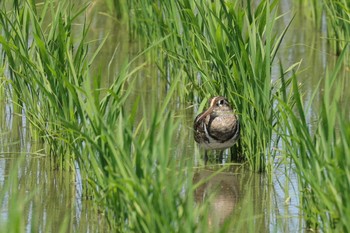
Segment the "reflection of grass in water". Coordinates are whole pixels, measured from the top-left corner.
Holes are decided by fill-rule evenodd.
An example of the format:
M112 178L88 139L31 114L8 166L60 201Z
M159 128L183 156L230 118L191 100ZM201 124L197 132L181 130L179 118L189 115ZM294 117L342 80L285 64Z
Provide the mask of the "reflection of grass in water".
M36 184L29 187L23 187L23 169L25 161L25 156L12 155L17 157L17 161L10 163L9 172L7 175L5 170L5 174L4 182L0 184L0 203L2 203L2 208L1 212L3 213L0 220L0 226L1 232L24 232L29 231L33 232L46 231L66 232L69 225L69 212L65 212L64 216L60 216L60 225L55 222L57 218L43 218L41 214L46 214L50 217L50 213L45 211L41 213L40 209L45 207L42 206L43 202L39 202L35 201L40 190L43 183L38 186ZM32 181L27 177L24 182L26 182L25 186ZM31 172L34 170L30 169L28 170ZM4 159L6 164L6 159Z
M18 170L17 166L20 166L21 162L19 162L13 166L10 171L11 171L9 175L4 179L4 183L0 183L0 203L2 203L2 208L5 207L5 210L0 211L6 214L1 217L0 221L0 225L1 229L5 232L24 232L26 227L25 218L23 218L24 207L28 201L31 197L27 197L31 195L25 195L17 191L18 181Z
M107 220L102 218L99 214L95 204L84 200L78 200L74 179L71 175L61 171L52 170L50 166L50 159L39 152L18 152L18 143L10 145L1 144L1 156L5 157L0 159L1 164L0 171L2 175L0 185L0 197L1 209L0 226L1 232L67 232L68 229L74 229L73 231L85 232L92 231L104 231L108 229ZM86 208L86 203L90 204L90 208Z
M88 211L76 209L76 196L74 184L74 177L64 172L52 170L49 157L43 154L43 147L34 142L29 140L23 135L25 131L21 122L16 123L16 115L12 116L12 112L6 112L3 118L13 123L6 125L6 129L2 128L0 136L0 201L1 205L0 228L0 232L38 232L42 231L47 232L67 232L68 228L81 229L84 233L88 230L97 229L103 229L103 227L90 221L96 219L97 213L93 207ZM90 218L88 224L84 224L85 218ZM0 122L6 122L2 118Z

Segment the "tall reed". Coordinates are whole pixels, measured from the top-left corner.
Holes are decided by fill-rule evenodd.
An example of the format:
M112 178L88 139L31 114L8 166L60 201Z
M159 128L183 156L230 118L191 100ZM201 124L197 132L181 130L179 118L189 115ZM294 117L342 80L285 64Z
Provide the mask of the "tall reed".
M333 71L328 72L324 80L322 103L322 108L319 114L319 119L317 123L315 133L311 128L307 121L305 114L307 110L302 103L302 98L295 77L293 80L293 94L296 101L296 107L295 111L281 102L279 106L281 110L283 121L286 127L288 134L284 136L284 140L287 152L294 161L296 171L299 177L302 197L301 201L307 222L309 227L314 230L319 228L323 231L349 232L350 200L349 194L350 186L349 172L350 168L350 121L348 113L343 106L348 105L348 100L343 99L345 93L344 86L344 79L339 76L344 58L346 54L344 51L339 58ZM319 91L318 87L313 96Z
M350 2L346 0L330 1L332 0L324 0L324 6L327 18L327 31L328 33L327 38L332 48L338 56L342 53L343 49L345 49L346 44L350 42L349 38L350 36Z
M14 97L18 98L18 105L24 109L34 127L39 130L41 139L49 144L50 153L55 155L60 167L64 166L68 167L72 165L65 141L68 142L72 139L68 132L61 131L59 120L64 119L76 123L83 117L75 104L76 93L72 87L71 83L81 84L85 73L89 64L86 58L87 49L84 40L87 30L83 27L82 38L78 44L72 40L72 21L82 12L72 9L68 1L56 2L46 1L39 10L32 2L26 2L21 5L15 1L12 10L0 10L0 19L3 32L0 36L0 42L2 46L2 51L8 64L11 86L14 92ZM51 17L52 24L46 25L47 17ZM66 12L65 16L61 12Z
M277 103L276 97L279 93L287 91L290 81L286 80L282 83L279 77L273 77L271 70L272 65L276 60L276 53L289 25L283 32L276 33L274 25L278 18L275 11L278 1L261 1L255 6L253 0L246 3L223 1L160 1L156 4L151 1L136 1L130 1L130 10L131 28L146 37L150 43L157 38L166 38L158 54L161 59L170 62L162 63L166 67L162 70L170 70L170 74L182 72L184 86L180 93L196 104L207 100L210 96L221 95L227 96L233 104L240 117L242 128L242 134L240 146L233 155L237 159L244 157L248 162L251 168L256 171L271 171L274 162L275 151L272 149L279 139L273 140L273 132L279 128Z
M338 1L328 0L317 1L311 0L313 1L299 1L299 7L306 12L309 12L310 18L315 24L317 29L321 29L323 36L327 41L329 46L329 51L339 56L342 52L346 45L349 41L350 31L350 5L349 1L345 0L336 0ZM347 59L344 61L348 61L348 57Z
M59 158L54 164L67 169L77 170L82 174L84 194L95 199L109 220L111 229L116 231L155 232L203 232L210 231L207 227L207 210L205 202L199 207L195 206L193 195L192 168L192 160L172 156L172 139L177 125L170 107L171 100L180 83L180 76L174 77L172 85L166 89L168 93L161 104L155 99L152 107L147 106L142 102L127 102L135 76L141 67L132 68L128 65L118 73L113 84L105 89L101 89L102 75L93 76L88 69L98 51L87 61L88 48L85 41L87 27L83 26L79 38L73 37L73 22L83 10L74 10L67 0L59 2L45 2L41 8L27 2L22 5L17 5L10 11L0 10L0 18L3 32L0 36L0 42L3 48L2 52L8 64L9 76L8 80L19 100L18 104L22 107L32 126L40 132L40 136L49 148L49 152ZM146 114L137 122L136 113L141 110ZM45 25L43 18L52 16L52 23Z
M67 122L67 128L75 129L77 141L73 146L81 155L81 163L88 175L91 186L95 189L95 193L105 208L105 213L112 220L111 225L119 231L152 232L205 232L205 217L197 222L200 210L195 207L193 195L191 160L175 158L172 152L172 138L178 125L174 120L173 113L166 110L167 102L172 95L173 90L165 97L165 101L160 107L155 102L151 109L151 118L144 117L140 123L135 121L137 110L143 104L132 104L132 111L127 114L123 106L128 103L125 98L127 94L123 87L125 79L129 78L128 73L122 73L100 103L87 91L81 90L82 109L86 114L87 123L81 128L75 128ZM143 106L144 111L149 111L150 107ZM87 96L87 101L83 100Z

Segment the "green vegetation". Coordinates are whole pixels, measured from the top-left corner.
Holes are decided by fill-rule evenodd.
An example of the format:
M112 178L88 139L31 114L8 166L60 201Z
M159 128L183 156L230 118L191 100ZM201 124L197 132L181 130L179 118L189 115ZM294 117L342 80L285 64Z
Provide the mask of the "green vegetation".
M25 228L25 222L23 218L22 219L23 206L25 206L26 201L23 194L19 194L16 189L16 191L11 192L10 198L8 206L9 211L8 212L8 218L12 220L11 221L5 222L0 222L0 226L3 232L24 232ZM8 178L7 182L3 184L0 184L0 199L1 203L3 203L6 197L6 192L13 188L12 186L16 187L18 184L17 175L17 171L19 170L11 168L13 169L11 174Z
M334 53L339 56L342 52L348 42L349 42L350 32L349 26L350 22L350 2L346 0L325 0L317 1L311 0L313 1L299 1L300 9L306 11L308 16L313 20L318 29L322 30L326 26L326 33L324 36L329 44L330 50L333 54Z
M0 38L10 77L6 80L9 87L14 89L13 99L19 99L17 104L24 108L28 118L48 147L48 151L55 160L54 166L62 169L75 171L73 162L77 160L84 183L84 192L94 197L110 220L110 227L119 231L152 232L183 232L206 231L206 216L201 212L206 212L205 203L199 208L195 208L192 180L192 161L184 157L176 158L171 153L173 135L177 125L172 112L168 110L169 102L177 86L175 80L161 104L155 102L153 108L140 101L146 114L140 122L136 122L136 114L140 109L139 102L131 103L131 112L125 113L125 106L131 89L124 85L133 83L133 79L141 67L131 68L127 64L116 76L112 85L105 89L101 89L101 76L91 76L88 69L98 51L92 56L91 60L87 60L86 27L82 30L81 35L73 39L72 34L73 22L83 10L72 11L71 5L64 0L57 4L46 2L39 10L32 4L16 5L12 11L1 12L0 17L3 33ZM44 25L48 12L53 19L53 23ZM201 221L196 219L203 215ZM147 117L149 110L152 116Z
M350 32L350 26L349 28L350 20L350 5L349 1L344 0L334 1L328 0L324 2L326 12L328 24L327 23L328 34L328 38L337 55L340 55L345 48L346 44L349 42Z
M280 124L277 120L279 114L276 97L281 93L288 90L289 81L278 78L273 79L271 72L272 65L275 61L279 46L287 29L276 35L274 26L278 18L275 11L278 1L261 1L257 6L253 7L251 2L244 4L237 1L232 2L218 1L182 1L162 1L157 4L152 4L153 1L131 1L131 14L135 22L132 26L133 30L139 32L147 38L150 44L157 38L167 37L161 48L162 53L158 54L164 60L171 60L162 66L158 65L164 70L170 69L170 73L183 72L182 82L186 84L179 94L181 96L186 95L191 99L199 99L207 102L208 96L223 95L230 99L241 118L242 130L241 143L233 154L239 161L244 156L252 170L259 171L272 171L276 152L272 149L278 144L279 138L272 140L273 132L279 130ZM289 104L292 100L286 100Z
M258 5L253 1L161 1L108 1L108 10L115 13L116 19L128 21L130 37L140 43L141 51L131 59L127 57L115 74L107 73L113 81L109 86L104 83L103 74L90 71L106 39L92 52L87 37L89 29L85 13L90 5L79 7L68 1L46 1L37 5L31 1L20 3L14 1L13 6L0 2L0 41L3 60L0 96L10 98L20 114L24 114L30 122L31 135L45 143L47 153L52 157L52 167L67 172L74 181L77 170L82 177L84 198L92 198L108 220L110 230L121 232L226 232L233 228L244 229L248 223L251 232L256 232L249 195L244 201L244 210L235 221L227 221L222 224L212 223L210 202L216 195L210 196L198 203L194 194L204 183L227 168L220 169L205 180L194 181L193 155L186 154L186 149L177 145L189 145L179 134L190 135L179 116L183 109L194 103L201 106L195 112L201 110L209 97L216 95L227 95L242 120L242 140L233 152L236 160L245 161L252 171L266 172L271 180L276 164L281 164L280 158L292 162L300 182L301 201L308 227L347 232L350 213L349 199L350 187L349 164L350 124L348 112L342 109L345 81L338 77L341 72L346 72L345 61L349 54L346 44L349 33L349 8L346 1L322 1L327 11L328 32L336 38L335 50L339 57L336 66L322 79L313 96L323 87L322 108L314 130L310 127L297 78L298 73L292 74L298 63L284 69L282 62L277 60L277 52L291 22L279 33L275 27L281 16L277 15L278 1L261 0ZM133 93L145 75L142 71L149 66L158 70L152 74L150 83L157 89L152 97L137 96ZM18 223L20 212L8 217ZM319 15L319 4L314 4L313 15ZM272 67L279 64L279 75L273 74ZM6 195L1 191L0 200ZM14 195L14 201L21 197Z
M77 10L73 13L70 4L66 1L55 3L48 1L41 8L40 13L36 7L28 2L21 5L14 5L11 11L1 11L0 18L3 33L0 37L3 55L5 55L10 77L7 81L13 90L13 98L18 99L16 104L25 109L27 116L33 127L39 131L39 137L48 144L48 153L52 154L57 161L56 166L72 166L73 162L70 151L69 142L74 140L69 132L61 127L61 120L69 121L73 124L84 117L76 104L77 94L74 85L81 85L87 72L87 68L90 63L86 59L87 47L83 43L87 31L84 27L79 44L74 44L72 37L72 21L82 12ZM53 24L45 25L45 20L50 16ZM67 12L64 16L61 12Z
M295 80L293 86L294 92L294 96L297 101L296 113L288 106L284 104L280 105L281 110L288 135L285 139L287 154L293 159L300 182L302 198L302 203L308 224L308 226L314 230L320 228L328 231L332 229L338 232L346 232L350 230L348 224L350 207L348 190L350 189L350 177L349 171L350 163L349 158L350 154L350 125L349 112L340 106L349 104L349 100L343 98L346 92L344 88L345 79L339 77L345 53L343 52L339 58L333 71L328 72L324 80L322 105L315 131L311 129L305 116L306 109L303 105L299 89ZM315 95L319 89L316 89Z
M48 232L66 232L73 223L73 215L68 211L63 213L59 211L53 212L46 211L46 217L40 215L38 209L44 208L55 208L55 205L62 204L59 200L50 203L46 202L48 198L45 193L41 193L40 190L45 185L43 181L39 186L35 185L38 178L34 176L29 176L29 174L23 171L23 165L25 162L25 155L17 156L18 156L16 160L7 162L8 168L10 170L4 182L0 182L0 203L2 204L2 208L7 208L8 211L4 212L0 221L0 232L14 233L31 231L32 232L37 232L41 230L44 230ZM1 149L15 147L12 145L3 145ZM8 151L7 156L16 156L11 153L17 153ZM22 182L27 178L32 179L30 182ZM61 224L54 224L59 220ZM42 179L45 179L45 174L40 174L43 175ZM48 205L43 205L43 202ZM81 227L84 229L85 225ZM66 207L68 210L69 206Z

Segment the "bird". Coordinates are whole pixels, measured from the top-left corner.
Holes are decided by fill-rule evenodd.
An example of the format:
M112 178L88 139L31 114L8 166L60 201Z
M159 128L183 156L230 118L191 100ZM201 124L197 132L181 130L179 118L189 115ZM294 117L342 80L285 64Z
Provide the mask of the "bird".
M209 108L204 111L196 116L193 127L194 129L194 140L198 143L201 148L204 148L205 152L204 161L206 166L208 159L207 150L222 150L232 147L238 140L240 136L240 124L238 115L235 114L230 104L226 98L222 96L216 96L208 100L210 104Z

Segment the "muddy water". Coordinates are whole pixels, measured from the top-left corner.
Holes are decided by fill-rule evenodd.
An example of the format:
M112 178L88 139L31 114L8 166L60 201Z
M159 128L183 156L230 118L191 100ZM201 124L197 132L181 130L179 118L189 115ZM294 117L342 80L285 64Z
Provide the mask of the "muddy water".
M57 232L61 228L74 232L104 232L107 225L102 215L93 207L93 203L83 198L79 178L79 171L75 176L52 168L50 161L44 153L43 146L30 134L26 118L15 114L12 104L1 95L0 124L0 187L4 187L10 175L16 178L17 185L6 192L0 207L0 226L8 217L12 209L19 205L24 209L22 219L23 228L27 231ZM218 174L212 179L196 190L195 197L198 204L205 198L212 198L210 220L209 224L222 224L226 221L237 221L238 216L254 216L256 224L244 226L239 223L236 227L244 232L250 230L257 232L296 232L305 230L299 209L298 188L297 178L290 167L286 165L278 168L273 175L271 183L266 175L247 172L239 166L231 166ZM302 60L298 75L305 91L305 102L308 103L319 78L324 75L327 65L334 63L335 56L327 53L326 44L312 24L306 24L303 12L298 12L278 54L285 67ZM128 55L135 52L122 25L117 24L112 18L98 12L107 11L96 2L89 9L88 15L92 20L90 37L97 40L89 46L92 52L108 33L109 35L106 45L96 60L95 68L98 72L102 66L105 71L106 83L111 83L110 79ZM192 139L191 127L194 113L192 108L185 107L186 111L178 117L184 117L181 133L181 137L186 139L181 144L189 156L195 155L195 164L198 168L192 180L197 181L210 176L223 166L216 165L205 167L201 167L202 160L199 152L194 149L194 143L185 143ZM151 95L149 84L140 82L139 86L145 89L139 89L135 94L145 93ZM280 12L288 12L291 8L289 1L281 1ZM280 22L281 29L287 25L292 16L291 12L285 15ZM319 111L316 104L308 113L311 122L314 112ZM280 75L277 63L273 73ZM13 200L21 201L14 205ZM216 196L211 195L214 190ZM319 99L323 93L319 93Z

